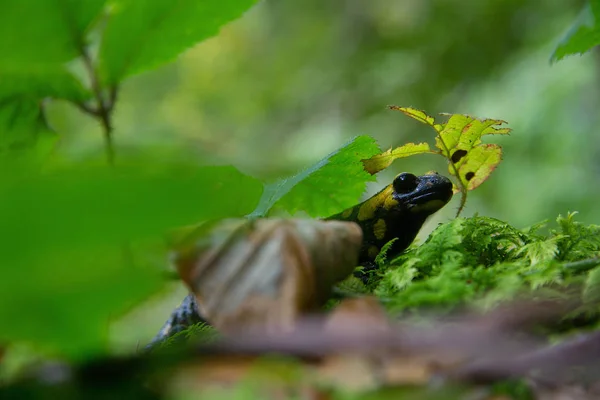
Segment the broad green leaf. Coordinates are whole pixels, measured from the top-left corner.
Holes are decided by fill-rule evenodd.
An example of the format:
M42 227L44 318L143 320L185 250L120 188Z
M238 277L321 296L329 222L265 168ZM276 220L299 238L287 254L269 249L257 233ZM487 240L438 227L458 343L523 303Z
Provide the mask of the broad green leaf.
M10 157L17 156L15 153L19 153L18 158L26 154L22 154L33 149L40 150L40 155L48 151L53 144L56 138L55 134L48 127L41 109L39 102L28 98L15 97L11 98L0 99L0 157ZM27 154L26 156L31 155L35 156L35 154Z
M3 2L0 14L0 98L13 94L26 94L40 98L48 96L77 100L87 97L87 93L75 78L68 73L63 64L80 55L85 42L85 34L90 25L102 10L106 0L24 0Z
M91 93L88 89L84 88L81 82L70 72L63 65L53 64L38 64L32 63L30 64L18 65L12 68L7 64L0 65L0 100L16 96L27 96L33 99L42 99L47 97L64 99L76 102L83 102L91 97Z
M129 253L126 242L121 245L67 246L52 251L37 248L34 243L21 243L20 250L29 253L20 258L9 257L5 259L0 284L0 317L11 324L4 324L0 333L0 340L5 343L26 342L61 356L80 358L105 350L109 322L118 317L138 302L160 289L163 283L160 271L138 263L139 255Z
M594 47L600 44L600 0L590 0L583 9L578 17L571 27L558 44L551 56L551 62L559 61L568 55L581 54L585 53Z
M159 287L158 272L140 265L138 256L128 244L159 236L168 228L209 219L244 216L256 206L262 189L261 183L229 167L215 167L163 166L154 164L98 168L82 166L36 174L20 172L6 164L0 165L0 218L2 225L0 240L3 251L0 286L0 320L10 321L0 332L0 341L26 340L73 356L97 350L103 345L109 316L115 317Z
M589 5L593 16L595 20L596 21L600 21L600 0L589 0Z
M564 41L559 44L555 50L551 58L551 61L559 61L567 56L577 54L583 54L600 44L600 29L595 27L579 26L577 29L572 31L566 36Z
M419 154L432 153L432 152L428 143L408 143L404 145L393 149L389 149L368 159L362 161L366 171L373 175L385 169L391 165L393 161L399 158L403 158Z
M177 55L199 42L217 34L221 26L239 17L257 1L255 0L180 0L175 2L166 0L141 1L137 0L114 0L112 12L104 33L100 51L100 61L104 77L108 85L114 85L127 76L147 70L173 60Z
M6 1L2 3L2 11L0 15L0 59L3 65L7 62L16 63L23 65L32 63L53 64L58 64L71 60L80 54L80 49L84 41L84 36L87 29L103 8L105 0L23 0L21 1Z
M361 161L370 157L377 153L379 149L373 138L366 136L358 136L314 165L291 177L280 180L265 186L265 190L258 206L251 216L256 217L267 215L274 207L281 208L291 213L301 210L312 216L328 216L351 206L357 202L365 189L366 182L376 180L373 176L366 172Z
M80 166L41 174L19 174L3 165L0 180L0 218L5 228L11 227L15 234L2 238L4 242L19 241L26 237L32 241L39 240L38 246L62 245L65 241L76 243L116 242L159 234L169 227L194 223L202 220L243 216L252 211L258 202L262 189L260 182L240 173L232 167L203 167L127 164L118 168Z

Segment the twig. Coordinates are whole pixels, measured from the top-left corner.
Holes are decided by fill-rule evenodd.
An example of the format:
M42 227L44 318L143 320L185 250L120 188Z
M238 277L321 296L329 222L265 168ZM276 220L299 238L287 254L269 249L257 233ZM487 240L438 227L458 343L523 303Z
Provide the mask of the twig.
M588 270L600 264L600 257L593 258L582 260L574 262L566 263L563 266L568 269L572 269L575 272L583 272Z
M115 103L117 92L116 87L111 87L109 91L109 96L108 101L105 101L102 93L102 89L98 78L97 73L90 55L84 47L81 47L80 52L86 69L90 78L91 87L95 97L96 103L96 108L90 112L80 106L85 111L98 118L102 126L105 146L105 151L109 165L114 165L115 157L115 153L113 137L113 129L111 121L111 114Z
M502 362L495 360L476 362L458 370L456 377L473 383L486 384L508 379L522 377L534 371L536 380L546 384L557 384L562 383L569 378L568 373L576 369L584 380L593 379L598 379L599 373L598 360L600 356L600 332L595 332L590 334L582 335L574 339L566 340L558 345L545 347Z

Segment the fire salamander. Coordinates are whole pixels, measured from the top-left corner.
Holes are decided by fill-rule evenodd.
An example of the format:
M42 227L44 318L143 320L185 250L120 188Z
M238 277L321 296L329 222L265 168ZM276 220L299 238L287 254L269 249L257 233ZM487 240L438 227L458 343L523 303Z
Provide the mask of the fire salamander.
M363 231L363 242L359 255L359 263L368 268L373 268L373 262L383 246L391 240L396 239L386 254L391 258L407 248L415 238L426 219L447 204L452 197L452 184L449 179L436 173L418 176L408 173L402 173L397 175L392 183L369 199L338 214L325 218L329 220L340 220L357 222Z
M447 204L452 197L452 184L449 179L436 173L418 176L408 173L401 173L395 177L392 183L370 198L338 214L326 218L326 220L335 220L352 221L358 224L363 232L363 241L359 256L359 263L364 267L362 272L358 276L365 280L367 276L367 272L375 267L373 262L383 246L391 240L396 239L387 253L388 257L393 257L407 248L412 242L427 218ZM197 322L205 322L197 311L197 307L194 295L188 295L179 307L175 309L170 318L152 341L151 346Z

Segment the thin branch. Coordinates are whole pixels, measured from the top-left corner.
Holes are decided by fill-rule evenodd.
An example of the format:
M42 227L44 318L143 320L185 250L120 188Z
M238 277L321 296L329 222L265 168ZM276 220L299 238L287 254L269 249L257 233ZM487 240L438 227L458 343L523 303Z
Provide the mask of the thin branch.
M114 165L115 153L113 135L113 129L111 121L111 115L116 97L116 87L111 87L108 101L105 101L102 93L102 89L92 60L85 48L81 48L80 50L84 65L90 78L91 87L95 97L96 103L95 115L100 121L103 131L106 155L109 165Z
M98 110L83 102L74 102L71 104L73 104L77 107L83 112L92 116L96 117L100 116Z
M600 332L594 332L566 340L556 345L551 345L504 360L480 360L454 371L453 376L473 383L486 384L508 379L524 377L535 370L535 380L547 384L560 384L569 379L575 379L574 373L578 372L578 381L597 380L600 372L597 361L600 354Z
M459 207L457 211L456 215L457 219L464 208L466 203L467 195L467 189L462 180L459 174L459 172L455 164L451 158L447 158L454 171L456 177L457 177L459 185L458 184L461 194L461 201ZM440 142L443 146L446 153L450 156L450 151L448 147L445 143L439 131L432 125L436 133L440 140Z
M583 272L591 269L600 264L600 257L596 257L594 258L586 259L574 262L566 263L563 265L565 268L574 270L576 272Z

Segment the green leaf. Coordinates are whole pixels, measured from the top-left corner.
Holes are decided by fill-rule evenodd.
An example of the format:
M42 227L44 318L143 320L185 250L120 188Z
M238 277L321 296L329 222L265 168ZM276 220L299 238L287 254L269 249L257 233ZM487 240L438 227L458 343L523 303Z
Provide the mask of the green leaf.
M428 143L408 143L406 144L383 152L363 161L365 170L371 174L375 174L389 167L396 159L408 157L413 155L431 153L432 152Z
M250 216L255 217L265 216L275 207L281 208L291 213L301 210L312 216L327 216L343 210L355 204L365 190L366 182L376 180L363 167L362 160L372 156L380 150L374 139L367 136L360 136L355 138L327 156L316 164L291 177L285 178L265 186L265 190L257 208Z
M262 189L261 183L229 167L160 166L154 163L100 168L83 166L36 174L17 171L9 165L0 165L0 218L3 222L0 237L3 254L0 284L0 320L9 321L0 332L0 341L29 341L71 356L81 356L100 349L105 344L106 323L160 287L159 271L139 264L140 256L127 244L154 237L177 225L218 218L244 216L256 206Z
M60 249L37 248L36 242L22 242L17 249L30 255L19 257L10 256L5 259L6 265L2 267L0 318L11 323L4 325L0 334L0 340L4 342L29 342L44 350L74 358L81 358L102 350L106 344L108 323L125 312L138 302L160 289L163 283L159 271L138 264L136 255L130 254L125 244L120 247L116 245L73 246L69 248L66 244Z
M106 26L100 51L100 61L105 81L109 85L115 85L127 76L147 70L173 60L178 54L205 39L217 34L221 26L239 17L257 1L255 0L180 0L175 2L166 0L140 1L135 0L115 0L110 18Z
M581 54L585 53L594 47L600 44L600 0L590 0L589 4L584 7L576 20L558 44L551 56L551 62L559 61L568 55Z
M0 82L0 101L15 96L26 96L31 99L38 100L48 97L69 100L75 102L83 102L91 97L91 93L88 89L84 88L81 82L62 65L34 64L19 65L11 69L8 64L0 65L0 74L3 78Z
M589 0L589 5L593 16L596 21L600 21L600 0Z
M97 16L104 6L105 0L24 0L3 2L0 17L0 59L4 65L8 62L22 64L40 63L45 64L61 64L78 56L85 32L90 24Z
M0 98L15 94L28 94L38 99L48 96L77 100L88 97L88 93L84 90L79 82L65 69L64 64L80 55L85 42L85 36L89 27L99 14L104 6L105 0L23 0L3 3L0 17Z
M50 246L66 242L75 243L117 242L158 234L171 227L193 223L204 220L231 217L240 217L248 213L256 206L262 190L260 182L239 172L232 167L200 167L133 163L129 165L123 161L124 165L118 168L80 166L41 174L19 174L2 165L4 172L0 182L0 218L5 228L14 230L13 234L2 238L6 241L18 243L23 238L40 241L39 245Z
M17 97L0 100L0 157L11 156L15 156L15 153L23 153L24 150L36 149L41 150L40 154L47 153L49 149L54 143L56 136L48 127L41 109L39 102L28 98L23 98Z

